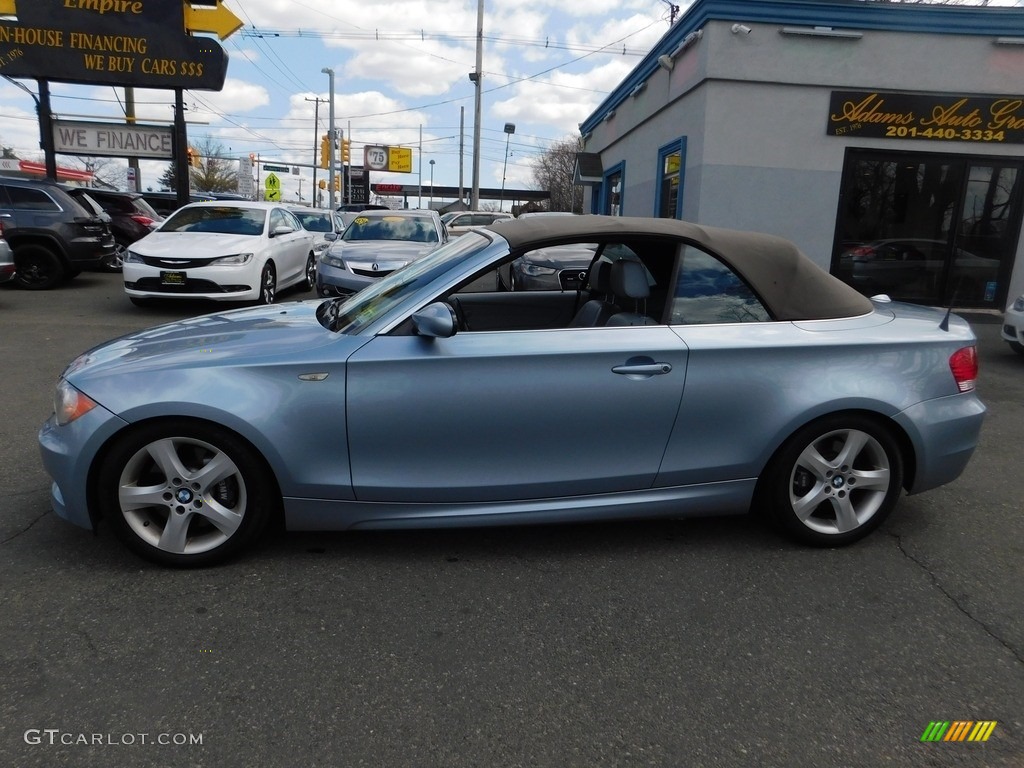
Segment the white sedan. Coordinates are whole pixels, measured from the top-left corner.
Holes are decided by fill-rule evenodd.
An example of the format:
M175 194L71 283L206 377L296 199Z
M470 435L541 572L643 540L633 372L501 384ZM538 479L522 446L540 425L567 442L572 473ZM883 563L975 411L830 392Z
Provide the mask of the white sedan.
M297 285L303 290L309 290L315 285L316 269L313 234L305 230L292 212L274 203L238 201L217 201L191 204L183 207L167 218L157 230L133 244L124 258L123 276L126 293L133 303L140 305L157 298L172 298L252 301L272 305L279 289Z
M1004 316L1002 328L1002 338L1009 343L1010 347L1019 354L1024 355L1024 295L1017 298L1007 309Z

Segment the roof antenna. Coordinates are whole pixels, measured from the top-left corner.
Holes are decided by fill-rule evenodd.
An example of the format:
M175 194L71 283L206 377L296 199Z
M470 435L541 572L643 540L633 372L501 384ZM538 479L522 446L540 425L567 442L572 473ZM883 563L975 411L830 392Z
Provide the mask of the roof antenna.
M943 331L949 331L949 322L952 309L951 307L946 309L947 311L944 317L939 326L939 329Z

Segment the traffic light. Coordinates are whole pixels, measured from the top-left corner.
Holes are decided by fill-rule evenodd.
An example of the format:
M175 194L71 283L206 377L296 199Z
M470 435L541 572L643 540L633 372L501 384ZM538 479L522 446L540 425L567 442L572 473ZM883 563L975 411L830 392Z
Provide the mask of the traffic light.
M321 154L320 163L320 167L324 169L329 168L330 162L330 142L328 134L322 135L320 150Z
M343 139L341 145L341 159L342 163L350 163L350 151L351 139Z
M200 158L197 151L193 147L188 147L187 152L188 164L193 167L200 167Z
M334 183L334 191L336 192L340 191L340 183L341 181L340 176L335 176Z

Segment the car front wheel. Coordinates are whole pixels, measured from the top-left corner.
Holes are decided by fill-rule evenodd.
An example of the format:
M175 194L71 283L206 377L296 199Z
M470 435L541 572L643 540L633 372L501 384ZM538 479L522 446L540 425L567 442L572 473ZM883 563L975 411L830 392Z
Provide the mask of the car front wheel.
M260 279L260 293L257 302L262 305L269 305L274 303L276 299L276 274L273 264L268 262L263 268Z
M276 492L265 465L250 447L234 435L207 423L173 422L152 422L123 437L105 458L98 476L98 506L124 544L142 557L161 564L182 567L208 566L226 559L258 536L267 524Z
M316 259L313 254L309 254L305 268L303 281L299 283L300 290L305 292L313 289L316 284Z
M902 454L890 430L870 418L852 414L824 418L801 428L781 449L771 463L765 477L767 502L776 520L791 536L804 543L816 546L839 546L852 543L864 537L880 525L898 501L903 478Z

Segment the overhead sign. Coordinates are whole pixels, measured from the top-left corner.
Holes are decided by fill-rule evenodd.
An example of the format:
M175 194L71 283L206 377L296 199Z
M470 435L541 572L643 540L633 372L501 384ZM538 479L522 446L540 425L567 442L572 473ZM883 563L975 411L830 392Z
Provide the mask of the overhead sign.
M279 177L273 173L269 173L265 180L265 199L268 201L281 201L281 183Z
M53 130L55 151L64 154L95 156L132 157L163 160L173 158L173 131L171 127L134 124L55 120Z
M901 139L965 141L988 143L1024 143L1024 95L1015 97L982 97L976 96L834 91L831 95L827 135Z
M156 88L185 88L203 90L221 90L226 76L227 55L216 40L189 35L185 19L233 16L218 0L215 7L192 13L184 12L190 6L182 0L0 0L0 15L14 15L14 19L0 20L0 75L35 78L63 82ZM205 29L215 24L198 24L199 28L191 31L217 31ZM219 20L217 29L227 29Z
M289 166L266 163L263 163L263 170L270 172L279 172L288 173L290 169L289 170Z
M412 173L412 148L372 145L364 146L364 165L368 170Z

